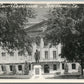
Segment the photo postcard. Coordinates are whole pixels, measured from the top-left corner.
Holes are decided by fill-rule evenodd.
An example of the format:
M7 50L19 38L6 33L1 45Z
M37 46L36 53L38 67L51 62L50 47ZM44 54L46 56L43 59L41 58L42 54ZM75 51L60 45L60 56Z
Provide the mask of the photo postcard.
M84 82L84 32L84 3L79 2L64 2L58 1L60 2L54 1L50 1L52 2L46 1L39 1L35 2L31 1L16 2L12 1L14 2L0 2L0 82L19 82L23 83L34 82L41 82L41 83L45 82L49 83L53 82L54 83L58 82L62 83L69 82L69 83L73 82Z

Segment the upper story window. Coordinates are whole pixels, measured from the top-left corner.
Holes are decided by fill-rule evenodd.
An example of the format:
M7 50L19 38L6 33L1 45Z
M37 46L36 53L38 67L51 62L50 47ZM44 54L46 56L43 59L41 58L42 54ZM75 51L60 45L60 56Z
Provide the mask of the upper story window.
M72 64L72 69L76 69L76 64Z
M53 51L53 59L56 59L56 51Z
M4 52L2 52L2 56L6 56L6 53Z
M45 51L45 59L48 59L48 51Z
M10 56L14 56L14 52L10 52Z

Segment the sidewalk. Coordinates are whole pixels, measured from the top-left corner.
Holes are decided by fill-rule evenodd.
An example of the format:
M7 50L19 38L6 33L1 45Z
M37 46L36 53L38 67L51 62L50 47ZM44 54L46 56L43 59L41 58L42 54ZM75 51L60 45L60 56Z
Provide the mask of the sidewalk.
M31 77L31 75L0 75L0 79L30 79Z

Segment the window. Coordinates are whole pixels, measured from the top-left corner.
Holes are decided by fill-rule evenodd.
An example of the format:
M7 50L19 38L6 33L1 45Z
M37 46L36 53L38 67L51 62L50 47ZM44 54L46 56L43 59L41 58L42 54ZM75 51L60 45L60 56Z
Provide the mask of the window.
M6 69L6 67L2 65L1 67L2 71L5 71Z
M21 71L22 69L22 65L18 65L18 70Z
M76 64L72 64L72 69L76 69Z
M6 53L4 52L2 52L2 56L6 56Z
M62 63L62 69L64 69L64 63Z
M2 71L4 71L4 67L2 65L1 67Z
M31 70L31 64L29 64L29 70Z
M57 70L57 65L55 64L53 64L53 70Z
M10 71L13 71L13 67L14 66L10 65Z
M48 59L48 51L45 51L45 59Z
M18 52L18 56L22 56L22 52Z
M10 56L14 56L14 52L10 52Z
M56 51L53 51L53 59L56 59Z
M45 64L44 67L44 73L49 73L50 71L50 66L47 64Z

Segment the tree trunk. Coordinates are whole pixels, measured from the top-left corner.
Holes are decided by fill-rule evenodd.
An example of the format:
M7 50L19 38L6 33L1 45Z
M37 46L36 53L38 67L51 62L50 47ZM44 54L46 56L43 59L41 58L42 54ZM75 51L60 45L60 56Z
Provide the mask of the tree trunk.
M81 59L81 64L80 62L81 68L81 76L83 76L83 61Z

